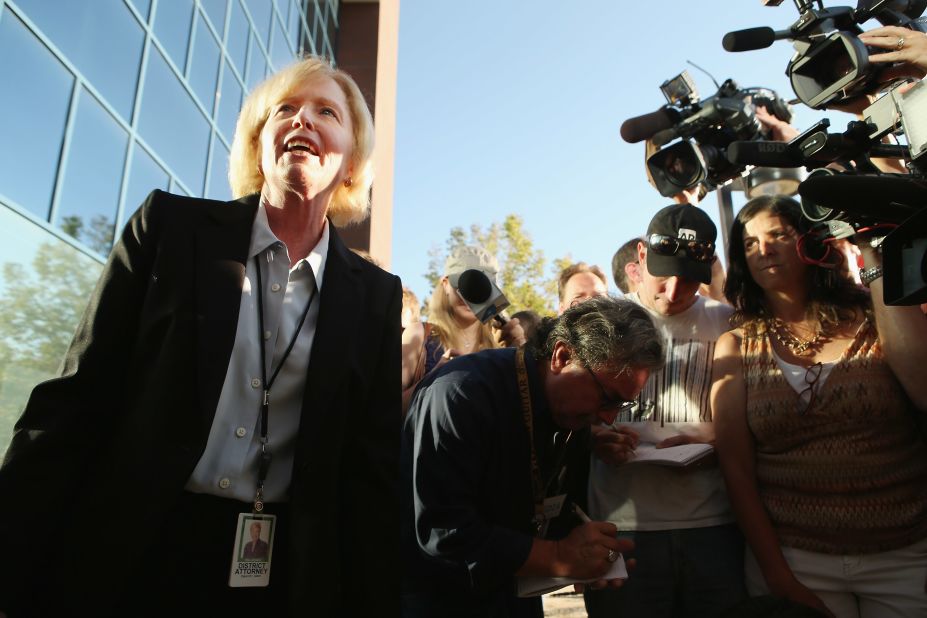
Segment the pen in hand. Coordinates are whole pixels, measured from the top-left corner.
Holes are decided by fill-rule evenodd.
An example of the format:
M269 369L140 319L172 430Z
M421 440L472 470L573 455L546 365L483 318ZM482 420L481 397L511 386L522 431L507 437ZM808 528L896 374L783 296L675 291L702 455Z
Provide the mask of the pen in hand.
M574 512L580 520L584 523L589 523L592 521L588 515L584 512L578 504L573 503L572 508Z

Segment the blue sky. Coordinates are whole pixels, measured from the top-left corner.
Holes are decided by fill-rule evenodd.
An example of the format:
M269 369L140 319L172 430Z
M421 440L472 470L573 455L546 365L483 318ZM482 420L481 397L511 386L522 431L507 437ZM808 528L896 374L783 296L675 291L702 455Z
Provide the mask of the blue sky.
M535 244L550 261L564 255L600 265L609 273L612 253L629 238L644 233L653 212L669 203L645 181L642 144L623 143L618 130L625 119L658 109L665 102L658 85L688 68L704 98L716 92L710 79L686 63L689 59L712 73L719 83L730 76L740 85L772 88L786 99L795 98L784 71L792 54L791 44L783 40L764 50L734 54L723 51L720 40L727 31L757 26L785 29L799 16L791 2L767 8L759 0L630 2L625 0L401 0L392 269L422 299L431 292L424 278L431 246L443 246L452 227L501 222L508 213L519 214ZM794 123L801 130L823 116L832 119L832 130L843 130L849 117L839 112L818 112L797 104ZM717 197L712 192L701 205L717 219ZM735 194L735 209L744 202L743 194Z

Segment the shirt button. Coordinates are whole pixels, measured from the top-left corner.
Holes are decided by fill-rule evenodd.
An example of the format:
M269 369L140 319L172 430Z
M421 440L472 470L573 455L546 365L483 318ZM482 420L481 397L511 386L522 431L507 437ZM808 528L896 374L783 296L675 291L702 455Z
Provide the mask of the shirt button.
M260 379L255 377L251 381L251 386L254 388L260 388L261 384L261 380Z
M273 285L272 283L271 290L273 292L278 292L281 288L280 284L276 283L274 283Z
M247 430L243 427L238 427L235 432L236 436L240 438L242 438L246 436L247 432Z
M265 340L269 340L271 337L271 331L267 330L268 331L265 331L263 335Z
M219 481L218 485L220 488L225 489L229 488L231 484L230 480L227 478L223 478Z

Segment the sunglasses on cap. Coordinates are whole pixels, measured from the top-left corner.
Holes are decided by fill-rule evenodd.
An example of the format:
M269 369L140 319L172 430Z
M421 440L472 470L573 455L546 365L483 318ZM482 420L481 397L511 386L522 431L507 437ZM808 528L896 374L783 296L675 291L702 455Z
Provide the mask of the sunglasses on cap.
M648 242L649 249L659 255L668 256L676 255L682 249L686 257L697 262L710 263L714 257L715 245L712 241L678 238L673 236L655 233L650 235Z

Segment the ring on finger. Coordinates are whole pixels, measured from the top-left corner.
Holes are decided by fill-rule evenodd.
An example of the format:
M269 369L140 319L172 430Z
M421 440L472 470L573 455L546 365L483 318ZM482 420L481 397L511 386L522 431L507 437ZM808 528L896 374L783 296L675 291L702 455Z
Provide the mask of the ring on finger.
M619 555L619 553L611 549L609 549L607 554L606 559L609 563L613 563L618 559Z
M900 36L895 47L896 50L899 51L903 49L905 44L905 38Z

